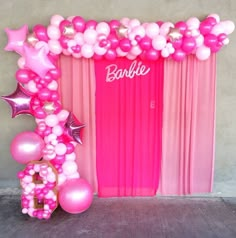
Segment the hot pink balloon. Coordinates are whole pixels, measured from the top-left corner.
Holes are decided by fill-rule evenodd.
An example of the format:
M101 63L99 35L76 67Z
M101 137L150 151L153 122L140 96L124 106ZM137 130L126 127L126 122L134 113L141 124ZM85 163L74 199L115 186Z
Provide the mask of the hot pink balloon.
M44 26L39 24L35 26L34 25L33 31L36 36L40 41L45 41L46 43L49 39L49 38L47 34L47 28Z
M19 134L14 138L11 144L11 148L10 148L13 159L22 164L26 164L32 161L41 159L44 146L45 145L43 140L39 135L34 132L28 131Z
M76 31L79 32L83 32L85 29L85 21L82 17L78 16L75 16L72 21L73 26Z
M61 188L59 192L59 203L62 209L69 213L74 214L76 214L81 213L85 211L91 206L93 198L93 193L91 185L85 180L80 178L75 178L77 179L72 179L65 182Z

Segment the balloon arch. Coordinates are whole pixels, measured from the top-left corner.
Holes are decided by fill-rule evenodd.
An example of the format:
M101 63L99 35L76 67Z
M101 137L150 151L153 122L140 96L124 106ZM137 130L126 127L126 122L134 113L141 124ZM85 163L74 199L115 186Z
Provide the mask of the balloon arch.
M76 58L86 58L114 60L118 57L125 57L133 61L137 57L152 61L161 58L171 58L176 61L182 61L190 54L194 55L200 60L207 60L212 53L218 52L221 48L229 43L228 35L232 33L235 27L232 21L221 21L217 14L211 14L201 21L194 16L185 21L180 21L176 23L159 21L142 23L137 19L124 18L120 20L112 20L108 22L98 22L94 20L85 21L82 17L78 16L69 17L66 19L59 15L52 16L48 26L37 24L33 28L31 33L26 25L16 30L5 28L8 38L8 42L5 48L6 51L14 51L21 56L17 62L19 67L15 75L18 84L16 89L12 94L1 97L12 107L12 118L22 114L29 114L35 117L36 127L34 132L22 132L15 137L11 145L11 151L13 159L22 164L26 164L25 169L17 174L22 188L22 212L33 217L48 219L59 203L64 210L70 213L80 213L88 209L92 202L93 192L91 186L79 176L74 149L77 144L82 144L81 137L81 131L84 126L72 113L62 108L58 87L58 83L61 73L57 65L57 60L60 54L70 55Z

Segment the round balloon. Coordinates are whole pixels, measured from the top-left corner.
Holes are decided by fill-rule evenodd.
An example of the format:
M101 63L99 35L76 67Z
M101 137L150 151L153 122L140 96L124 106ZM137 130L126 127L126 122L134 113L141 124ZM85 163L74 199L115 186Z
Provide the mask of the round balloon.
M43 155L43 149L45 144L43 140L39 135L34 132L28 131L19 134L14 138L11 144L10 150L13 157L13 159L22 164L26 164L32 161L41 159Z
M92 202L93 198L93 193L91 185L85 180L80 178L76 178L76 179L67 180L62 186L60 189L59 194L59 203L62 209L69 213L74 214L82 213L83 212L89 208Z

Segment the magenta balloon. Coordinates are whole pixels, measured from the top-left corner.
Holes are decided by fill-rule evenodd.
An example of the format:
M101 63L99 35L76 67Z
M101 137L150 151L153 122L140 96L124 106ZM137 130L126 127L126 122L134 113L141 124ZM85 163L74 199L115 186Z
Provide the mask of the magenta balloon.
M47 34L47 28L45 26L41 25L36 25L35 27L34 25L33 31L38 39L42 41L43 41L47 42L49 39L49 38Z
M86 29L95 29L97 25L97 22L94 20L90 20L86 22Z
M65 19L66 20L61 21L59 27L60 30L62 34L63 33L65 29L65 27L71 25L71 22L70 21Z
M140 48L144 50L149 50L150 49L152 45L152 40L148 37L146 36L142 38L139 43Z
M17 80L19 83L24 83L22 84L27 83L31 80L31 79L29 70L25 69L21 69L17 70L17 71L15 76Z
M83 32L85 29L85 21L82 17L78 16L77 16L73 18L72 23L74 27L74 29L78 32Z
M119 41L115 33L111 33L108 37L107 39L110 43L111 44L111 48L115 49L116 48L118 47L119 43Z
M108 49L108 50L104 56L107 60L112 60L116 59L117 55L116 51L112 49Z
M194 37L185 37L183 40L182 45L182 49L187 53L191 53L196 47L196 41Z
M85 180L80 178L76 178L78 179L72 179L65 182L60 189L59 194L59 203L62 209L69 213L76 214L81 213L87 210L90 206L92 202L93 198L93 193L91 185Z
M217 36L213 34L207 34L206 36L205 34L204 43L205 45L211 48L212 47L214 47L218 42Z
M176 49L174 53L172 54L172 58L177 61L181 61L185 59L186 53L181 49Z
M176 49L177 49L181 48L183 40L182 39L182 38L178 39L177 39L172 42L173 47Z
M19 134L14 138L11 144L11 148L10 148L13 159L22 164L26 164L32 161L41 159L42 155L42 151L45 145L43 140L39 135L34 132L27 131Z
M146 58L147 60L151 60L154 61L158 59L160 54L159 51L154 50L156 49L148 49L150 50L146 51Z
M182 34L184 34L188 27L186 23L184 21L180 21L176 23L175 26L175 27L179 29Z
M202 35L206 35L206 34L210 33L213 27L213 25L211 23L206 20L205 20L201 22L199 28L199 30Z
M131 50L132 46L130 40L126 38L124 38L120 40L119 45L122 51L127 52Z
M111 31L111 32L115 32L119 27L120 26L120 22L117 20L111 20L109 23L109 24Z

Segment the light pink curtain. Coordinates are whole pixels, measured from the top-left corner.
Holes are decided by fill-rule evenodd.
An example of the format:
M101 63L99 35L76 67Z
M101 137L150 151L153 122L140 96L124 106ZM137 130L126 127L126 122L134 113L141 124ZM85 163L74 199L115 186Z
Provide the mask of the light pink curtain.
M98 186L98 195L103 197L120 196L155 196L158 186L161 155L162 112L163 108L163 60L152 62L142 62L146 69L150 70L146 75L130 77L122 77L111 82L106 82L107 74L106 67L117 65L118 76L126 69L133 69L134 72L137 68L130 65L137 61L136 67L141 60L131 61L124 58L119 58L113 62L104 60L95 62L96 82L96 116L97 164Z
M193 56L189 56L181 64L172 60L166 60L164 70L164 101L163 124L163 149L161 175L160 187L158 192L165 195L172 194L186 194L210 192L212 188L214 163L215 129L215 103L216 81L216 57L214 54L206 61L199 61Z
M93 187L95 192L97 189L96 161L96 139L95 116L95 79L94 64L93 60L89 59L77 59L70 57L61 55L58 64L62 71L62 76L60 82L60 88L62 99L62 103L64 108L68 110L73 112L81 123L85 124L85 128L83 130L82 139L83 145L77 145L76 151L77 157L77 161L79 169L80 176L86 179Z

